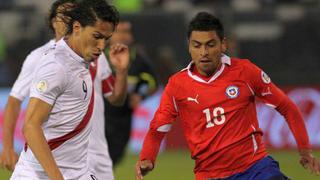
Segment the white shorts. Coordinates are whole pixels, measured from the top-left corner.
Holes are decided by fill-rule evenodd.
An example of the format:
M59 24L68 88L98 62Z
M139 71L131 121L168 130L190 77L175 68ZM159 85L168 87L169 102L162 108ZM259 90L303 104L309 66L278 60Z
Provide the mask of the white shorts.
M17 171L15 171L12 175L10 179L11 180L49 180L49 178L39 178L32 176L26 174L20 173ZM80 179L64 179L67 180L100 180L95 176L91 173L89 172L87 173L79 178Z
M112 162L110 158L108 157L104 157L102 154L98 155L91 153L89 153L89 166L90 172L91 172L96 176L97 180L114 180L114 178L112 166Z
M49 180L49 177L44 173L46 172L39 172L38 170L37 174L31 172L25 169L24 170L20 164L18 166L16 165L15 169L10 179L11 180ZM65 177L65 180L99 180L92 172L88 170L85 174L80 176L80 177L73 179L75 178L69 179L71 178L67 179Z

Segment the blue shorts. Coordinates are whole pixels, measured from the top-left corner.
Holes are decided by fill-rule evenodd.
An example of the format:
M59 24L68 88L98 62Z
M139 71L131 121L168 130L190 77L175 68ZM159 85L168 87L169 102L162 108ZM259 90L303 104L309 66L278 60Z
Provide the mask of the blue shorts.
M211 179L214 180L291 180L283 174L280 170L278 162L274 160L271 156L268 156L258 161L250 167L250 168L243 172L235 174L227 178L219 179Z

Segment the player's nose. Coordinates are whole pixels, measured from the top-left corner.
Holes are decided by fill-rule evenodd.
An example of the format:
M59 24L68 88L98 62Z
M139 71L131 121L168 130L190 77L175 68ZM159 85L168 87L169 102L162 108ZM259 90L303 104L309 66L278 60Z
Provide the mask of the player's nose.
M105 49L106 43L104 39L100 39L99 41L98 39L97 48L101 51L103 51Z

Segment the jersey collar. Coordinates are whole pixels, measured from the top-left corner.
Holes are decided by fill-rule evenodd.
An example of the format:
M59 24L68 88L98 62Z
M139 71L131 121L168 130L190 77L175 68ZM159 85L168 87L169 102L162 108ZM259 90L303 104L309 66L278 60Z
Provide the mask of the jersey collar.
M196 75L191 72L191 68L194 63L192 62L190 62L187 68L188 72L188 75L193 79L199 82L205 83L208 84L215 80L216 78L220 76L224 69L226 65L230 66L231 64L231 58L228 56L224 54L221 58L222 65L220 66L219 70L215 72L215 74L211 77L212 78L208 80L210 81L206 81L204 80L200 77Z

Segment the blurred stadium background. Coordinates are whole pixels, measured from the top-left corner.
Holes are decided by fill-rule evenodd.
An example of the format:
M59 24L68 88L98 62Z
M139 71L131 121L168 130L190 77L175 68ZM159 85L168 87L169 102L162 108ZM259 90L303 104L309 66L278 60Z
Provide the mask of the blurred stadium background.
M124 17L132 22L136 43L147 53L154 64L160 83L165 84L169 75L187 65L190 59L187 52L186 26L191 17L196 13L203 10L210 12L221 18L225 26L227 37L229 41L229 55L247 58L257 64L269 74L274 82L280 86L299 107L304 116L313 148L319 151L320 147L320 20L320 0L114 0L110 2L116 5ZM11 87L19 72L24 59L30 51L46 42L52 37L45 22L46 13L52 2L48 0L0 0L0 142L0 150L2 146L2 132L3 112L7 97ZM310 174L299 165L295 142L283 118L273 110L258 103L258 112L261 128L265 131L264 138L273 156L280 161L281 169L292 179L312 180L320 178ZM193 180L193 163L184 141L178 121L173 130L163 144L157 167L146 179L155 180ZM161 88L155 95L143 102L135 112L131 139L125 159L115 170L116 178L120 180L134 179L134 165L150 120L158 105L161 92ZM21 149L24 142L21 130L24 114L22 110L16 131L15 146L18 153ZM9 179L10 173L6 171L0 170L0 180ZM27 105L25 101L23 108Z

